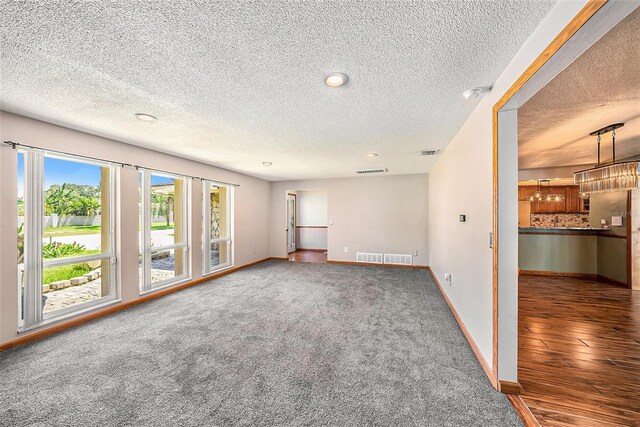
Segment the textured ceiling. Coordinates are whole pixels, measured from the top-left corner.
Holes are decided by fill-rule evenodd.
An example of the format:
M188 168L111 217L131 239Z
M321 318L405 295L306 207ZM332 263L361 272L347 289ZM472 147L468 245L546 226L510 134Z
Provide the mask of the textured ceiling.
M588 135L593 131L613 123L624 122L625 126L617 130L616 141L616 159L640 155L640 8L638 8L606 34L519 109L519 169L591 164L597 161L596 138ZM603 136L601 150L603 161L611 161L611 133Z
M215 2L169 1L33 2L1 0L0 5L1 57L1 109L13 112L273 180L284 179L353 176L353 169L387 167L392 174L427 172L436 159L417 156L420 150L445 147L478 102L464 100L460 94L469 87L491 85L556 1L552 0L444 1L227 1ZM346 87L334 90L323 85L323 75L333 71L345 72L351 79ZM154 123L141 122L132 116L137 112L151 113L160 119ZM365 152L378 152L378 158L364 159ZM262 161L274 162L272 167L263 167Z

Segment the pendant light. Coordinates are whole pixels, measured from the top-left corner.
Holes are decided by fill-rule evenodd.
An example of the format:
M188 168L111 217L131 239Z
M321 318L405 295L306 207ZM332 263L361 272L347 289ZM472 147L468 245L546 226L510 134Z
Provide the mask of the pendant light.
M620 162L616 163L615 158L615 142L616 130L624 126L624 123L616 123L597 130L590 133L591 136L597 135L597 165L593 168L575 172L574 175L574 182L580 185L580 193L594 193L618 191L623 191L638 188L639 177L640 173L640 161ZM602 166L600 162L600 152L601 136L611 131L612 136L612 163Z
M558 202L564 200L564 195L557 193L552 193L550 189L550 179L542 179L537 181L537 185L536 192L528 198L531 201L541 201ZM546 184L547 191L545 193L543 184Z

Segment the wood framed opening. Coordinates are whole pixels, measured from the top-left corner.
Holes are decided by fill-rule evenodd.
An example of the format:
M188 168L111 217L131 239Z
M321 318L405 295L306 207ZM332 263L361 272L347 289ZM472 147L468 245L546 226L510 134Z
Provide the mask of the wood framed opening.
M517 211L518 189L518 109L578 57L638 7L637 2L615 2L604 0L591 0L583 8L516 81L492 108L493 144L493 243L492 296L493 304L492 381L497 389L506 393L519 393L521 388L518 382L518 240ZM627 238L626 283L631 284L635 280L633 274L635 258L631 257L631 237L636 221L633 216L638 214L634 207L634 195L629 192L625 196L626 211L630 216L625 225L624 236L608 236ZM515 405L520 405L511 397Z

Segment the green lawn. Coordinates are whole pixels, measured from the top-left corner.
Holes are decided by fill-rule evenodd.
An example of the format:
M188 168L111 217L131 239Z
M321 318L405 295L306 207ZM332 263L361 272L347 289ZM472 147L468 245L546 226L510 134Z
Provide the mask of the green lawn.
M153 229L151 230L163 230L174 229L174 223L170 223L169 227L168 225L167 227L166 223L153 223L151 228Z
M43 271L43 284L47 284L58 281L71 279L72 278L81 276L91 271L92 269L88 264L84 263L80 264L76 264L60 266L45 268Z
M84 250L60 256L53 256L47 257L45 254L44 258L49 259L57 259L64 258L77 257L91 255L99 254L101 250L97 249L92 249L90 250L86 249Z
M64 236L75 235L96 234L100 234L101 227L98 225L94 225L92 226L72 226L50 227L45 227L44 233L44 237L49 237Z
M101 229L100 225L93 225L91 226L71 226L49 227L45 227L44 233L44 237L70 236L75 235L100 234ZM174 224L172 223L168 226L164 223L152 223L152 230L165 230L174 228Z

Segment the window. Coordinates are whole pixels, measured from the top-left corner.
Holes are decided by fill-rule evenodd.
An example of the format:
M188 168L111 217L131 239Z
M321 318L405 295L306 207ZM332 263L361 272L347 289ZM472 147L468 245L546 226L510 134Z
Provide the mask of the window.
M203 274L207 274L216 270L233 265L232 240L232 229L233 187L208 181L203 181L203 242L204 246L203 263Z
M188 181L183 177L159 174L143 170L140 174L140 232L139 236L140 248L139 266L140 270L139 278L140 291L145 292L189 278L187 260L188 250L187 227L187 207Z
M59 156L36 150L20 150L18 156L18 254L20 325L23 329L30 328L50 319L80 311L115 298L114 211L114 167L106 163L85 161L69 156Z

